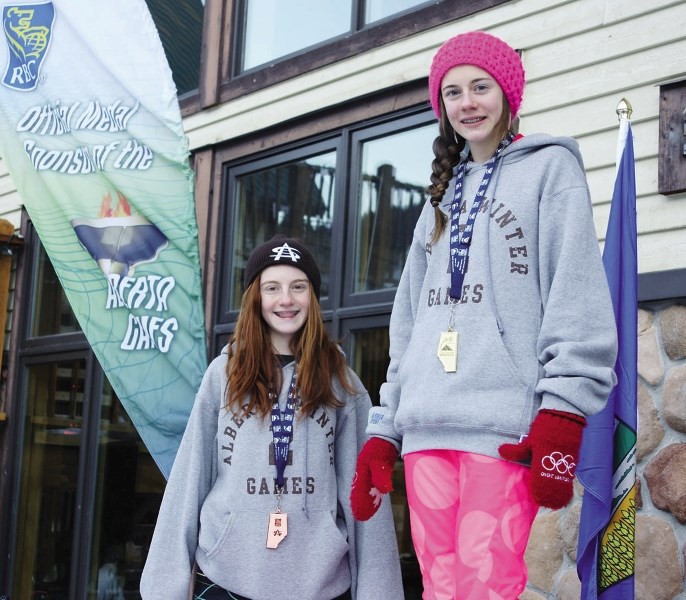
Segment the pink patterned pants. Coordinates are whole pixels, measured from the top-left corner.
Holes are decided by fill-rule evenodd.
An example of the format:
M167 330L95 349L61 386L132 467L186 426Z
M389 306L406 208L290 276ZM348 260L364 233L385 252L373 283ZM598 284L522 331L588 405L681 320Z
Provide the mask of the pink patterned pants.
M431 450L411 453L404 456L406 485L413 542L422 574L425 600L515 600L524 589L527 581L527 572L524 555L532 524L538 509L531 495L529 484L530 471L527 467L481 455L453 450Z

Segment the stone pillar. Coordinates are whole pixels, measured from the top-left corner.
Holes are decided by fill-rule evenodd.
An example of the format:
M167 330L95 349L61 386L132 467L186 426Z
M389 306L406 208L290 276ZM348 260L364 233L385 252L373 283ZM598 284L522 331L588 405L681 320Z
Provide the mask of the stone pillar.
M638 486L636 532L635 600L680 600L686 598L684 567L686 553L686 428L686 302L682 301L650 303L641 306L638 319L638 362L639 380L638 403L637 466ZM541 508L534 524L526 555L529 572L529 584L519 600L579 600L581 586L576 573L576 553L579 517L583 490L577 483L574 501L559 512Z

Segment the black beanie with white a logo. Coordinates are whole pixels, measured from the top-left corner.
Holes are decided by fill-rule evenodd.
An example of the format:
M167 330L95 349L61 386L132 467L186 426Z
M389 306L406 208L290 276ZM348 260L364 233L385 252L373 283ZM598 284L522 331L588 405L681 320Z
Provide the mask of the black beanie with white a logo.
M290 238L282 234L277 234L270 240L254 248L249 257L245 268L244 279L245 289L260 275L263 270L271 266L282 265L292 266L299 269L305 273L312 286L317 299L320 299L321 278L320 271L312 254L303 241L297 238Z

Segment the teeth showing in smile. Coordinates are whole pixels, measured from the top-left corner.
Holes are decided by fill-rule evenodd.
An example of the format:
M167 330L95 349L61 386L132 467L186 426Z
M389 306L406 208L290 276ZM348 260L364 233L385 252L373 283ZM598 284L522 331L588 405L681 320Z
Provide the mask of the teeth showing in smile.
M296 311L284 311L275 313L278 316L282 318L291 318L297 315L299 313Z
M474 124L484 119L481 117L477 117L479 118L468 119L464 119L462 122L465 124Z

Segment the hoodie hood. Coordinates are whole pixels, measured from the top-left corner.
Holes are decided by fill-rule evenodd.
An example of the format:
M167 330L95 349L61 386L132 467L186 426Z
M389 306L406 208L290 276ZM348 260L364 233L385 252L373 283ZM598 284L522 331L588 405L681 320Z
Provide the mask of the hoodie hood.
M581 173L586 172L578 143L573 137L554 136L542 133L528 135L520 135L503 151L500 158L496 164L496 169L487 194L494 195L499 183L500 170L506 165L513 165L530 158L541 149L559 147L570 153L578 165ZM455 179L453 177L440 205L443 212L450 216L450 209L453 199ZM471 171L478 171L484 168L484 164L469 161L467 165L467 174ZM454 167L453 174L457 173L458 165L469 156L469 144L467 143L460 155L460 163Z
M583 171L584 166L578 143L574 138L558 136L554 136L542 133L520 136L502 152L502 159L508 161L521 160L533 152L547 146L560 146L567 149L572 154Z

